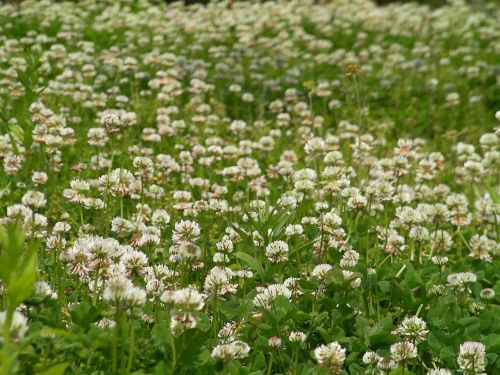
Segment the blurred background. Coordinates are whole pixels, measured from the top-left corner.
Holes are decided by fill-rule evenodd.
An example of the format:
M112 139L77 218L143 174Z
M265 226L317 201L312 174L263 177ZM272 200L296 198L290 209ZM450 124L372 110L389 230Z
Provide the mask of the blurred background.
M434 6L439 6L444 5L449 2L454 0L371 0L378 4L383 5L394 3L407 3L414 2L427 5ZM170 3L177 2L181 1L187 4L205 4L214 0L150 0L153 2L163 2ZM500 0L464 0L468 3L474 3L479 5L486 3L492 3L500 5ZM0 4L3 3L20 3L24 0L0 0ZM232 2L245 1L260 1L258 0L235 0ZM332 0L317 0L318 3L325 2L329 2ZM259 0L263 2L268 1L274 1L272 0ZM57 2L61 1L55 0Z
M388 5L396 3L417 3L434 7L438 7L454 1L461 1L459 0L370 0L380 5ZM212 1L218 1L216 0L148 0L154 3L160 3L162 2L167 3L182 2L185 4L206 4ZM467 3L482 8L487 4L494 4L500 6L500 0L462 0ZM260 2L277 1L275 0L229 0L230 3L253 1L254 2ZM19 4L25 0L0 0L0 4L4 3ZM316 3L328 3L334 0L315 0ZM56 2L69 1L73 1L78 2L78 0L51 0ZM111 3L116 0L99 0L101 1ZM129 2L133 2L135 0L128 0ZM279 1L287 1L285 0L276 0Z
M422 4L428 5L434 7L436 7L444 5L451 0L371 0L380 5L385 5L393 3L405 3L416 2ZM475 4L480 5L486 3L494 3L500 5L500 0L466 0L467 3ZM199 3L206 4L212 0L183 0L184 3L189 4ZM168 3L174 2L180 0L163 0ZM318 3L323 2L329 2L329 0L317 0ZM235 2L240 1L246 1L244 0L235 0ZM264 1L273 1L271 0L261 0Z

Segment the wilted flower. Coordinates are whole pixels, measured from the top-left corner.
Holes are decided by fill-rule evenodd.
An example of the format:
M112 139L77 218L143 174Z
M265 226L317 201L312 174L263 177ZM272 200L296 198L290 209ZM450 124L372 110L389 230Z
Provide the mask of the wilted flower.
M493 289L489 288L484 288L486 289L481 290L480 295L481 298L486 299L491 299L495 297L495 293Z

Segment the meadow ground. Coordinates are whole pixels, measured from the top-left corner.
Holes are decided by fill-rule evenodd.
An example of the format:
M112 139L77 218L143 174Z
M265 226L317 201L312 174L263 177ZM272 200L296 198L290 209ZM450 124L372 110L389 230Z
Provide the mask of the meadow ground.
M458 0L436 9L412 4L379 7L366 0L333 0L321 5L308 0L281 2L213 2L206 6L123 1L52 2L44 0L0 7L0 374L111 374L268 375L272 374L471 375L500 374L499 243L500 7L485 2L473 8Z

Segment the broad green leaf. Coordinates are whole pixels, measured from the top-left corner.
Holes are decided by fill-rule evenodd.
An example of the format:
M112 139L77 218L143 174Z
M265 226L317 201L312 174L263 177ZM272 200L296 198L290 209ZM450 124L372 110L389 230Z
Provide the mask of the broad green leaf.
M0 226L0 241L1 245L0 256L0 278L9 286L11 273L16 269L21 256L24 240L24 236L22 231L18 226L12 225L8 225L6 229Z
M73 321L81 327L87 329L93 322L97 321L101 314L101 310L96 307L91 305L88 303L81 303L71 308L71 314Z
M264 271L258 260L255 259L255 258L248 254L243 252L236 252L234 255L238 258L244 261L252 268L259 273L259 274L262 278L264 274Z
M66 371L69 366L69 363L61 363L56 365L55 365L44 371L39 373L39 375L63 375Z
M263 353L262 352L258 352L253 361L253 365L252 368L254 370L262 370L266 369L267 365L265 357Z

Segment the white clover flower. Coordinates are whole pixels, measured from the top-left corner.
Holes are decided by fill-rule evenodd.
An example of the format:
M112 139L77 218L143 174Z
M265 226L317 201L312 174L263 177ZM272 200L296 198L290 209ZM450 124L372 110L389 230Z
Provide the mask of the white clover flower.
M26 317L21 313L17 311L14 311L12 318L10 329L10 339L15 342L21 341L25 335L28 329L28 321ZM0 314L0 327L4 327L7 316L7 312L3 310ZM4 341L3 335L0 335L0 343Z
M277 240L268 244L265 251L266 256L271 263L280 263L284 262L288 260L288 253L289 249L287 243L281 240Z
M294 343L301 343L305 342L306 338L307 337L305 333L298 331L292 331L289 336L289 340Z
M249 279L253 277L253 272L248 270L240 270L236 272L237 276L244 279Z
M461 272L457 273L453 273L449 275L448 274L447 280L449 285L453 287L462 287L467 284L473 283L477 281L477 277L474 273L468 272Z
M48 180L48 176L47 175L45 172L34 171L31 178L34 184L37 185L41 185L45 184Z
M210 270L205 280L204 285L204 290L207 295L211 295L216 294L222 296L228 294L233 294L236 292L238 285L231 283L231 279L232 279L234 275L233 271L229 268L225 267L220 267L216 266Z
M326 345L322 345L314 350L314 355L316 360L319 364L328 368L335 374L339 374L346 358L346 350L339 345L338 342L333 342Z
M108 190L114 195L121 195L123 196L130 192L131 184L136 180L131 172L127 170L122 168L112 170L109 174L101 176L99 179L99 183L104 190Z
M355 267L358 262L359 258L359 253L353 250L347 250L343 255L343 257L340 262L340 266L344 268L350 268Z
M397 367L397 363L392 359L388 358L381 358L377 364L377 368L381 369L383 371L389 372Z
M238 332L239 328L238 324L234 322L228 322L219 330L218 334L218 338L220 338L221 339L223 343L228 343L232 342L236 340L236 336Z
M233 241L232 241L229 239L224 239L216 243L216 248L217 246L218 251L225 253L231 253L233 252L234 246Z
M485 369L486 365L486 358L485 347L482 343L478 342L472 342L468 341L460 345L459 353L457 358L457 362L461 372L466 375L477 375L484 374Z
M333 212L329 212L327 213L322 216L323 223L325 226L333 228L338 227L342 224L342 219L340 216Z
M328 272L334 268L329 264L322 264L315 266L315 267L311 273L312 276L317 278L320 280L324 279Z
M426 322L422 319L417 316L413 316L409 317L405 317L401 323L398 326L391 334L402 336L401 337L412 340L417 343L426 340L428 331Z
M434 264L439 265L439 266L444 265L448 263L448 257L444 256L433 256L431 259L431 260Z
M212 357L216 358L228 363L232 360L237 359L242 359L247 357L250 351L250 347L245 342L236 340L227 344L221 344L216 346L213 350L211 354Z
M480 295L481 298L486 299L493 299L495 296L495 292L493 289L489 288L484 288L486 289L481 290Z
M290 299L292 295L292 292L282 284L271 284L265 288L254 297L253 302L254 306L258 308L265 309L270 308L275 300L278 296L282 296L288 299Z
M106 287L103 294L103 299L106 301L117 305L122 304L122 307L125 307L131 291L134 287L131 281L125 277L121 276L108 280Z
M47 201L44 194L42 192L36 191L28 191L23 195L22 199L22 203L27 206L31 206L37 208L43 207L46 205Z
M169 296L167 301L165 293L162 297L162 300L167 303L168 300L170 300L178 307L184 310L191 310L198 311L202 309L204 305L204 295L191 288L182 288L184 289L175 290L172 295Z
M432 369L427 372L427 375L452 375L452 373L450 370L441 368L435 368L437 369Z
M37 281L35 284L35 292L36 294L40 294L47 298L53 299L57 299L57 293L53 291L51 286L47 282L43 281Z
M115 321L107 318L101 318L96 324L97 327L102 328L111 328L115 327L116 323Z
M199 226L197 222L187 220L183 220L175 223L175 228L172 235L172 240L176 242L187 241L195 241L199 236L201 231Z
M281 346L282 342L281 338L276 336L271 336L268 340L268 345L272 348L277 348Z
M309 155L319 154L323 152L325 149L326 144L325 143L323 139L318 137L315 137L306 142L304 149L305 153Z
M408 341L404 341L391 345L390 350L392 358L398 363L405 362L416 357L417 357L417 350L416 346L412 343Z
M370 351L364 354L362 359L365 364L370 364L375 365L383 358L376 353L377 352Z
M285 233L287 236L302 235L304 231L302 225L298 224L289 224L285 229Z

